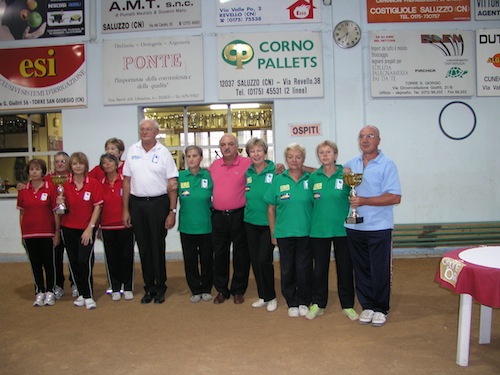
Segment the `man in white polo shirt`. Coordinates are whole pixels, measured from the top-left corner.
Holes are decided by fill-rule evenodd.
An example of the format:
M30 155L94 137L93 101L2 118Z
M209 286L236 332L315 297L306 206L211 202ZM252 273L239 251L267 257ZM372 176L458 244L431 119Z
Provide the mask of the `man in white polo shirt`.
M138 245L143 275L145 294L140 303L146 304L153 301L159 304L165 302L166 282L166 274L165 253L166 249L165 238L168 230L174 227L176 218L177 188L178 170L169 150L155 139L159 132L158 123L154 120L146 119L141 121L139 127L140 141L132 145L128 151L123 171L124 176L123 187L123 224L127 227L133 227L134 234Z

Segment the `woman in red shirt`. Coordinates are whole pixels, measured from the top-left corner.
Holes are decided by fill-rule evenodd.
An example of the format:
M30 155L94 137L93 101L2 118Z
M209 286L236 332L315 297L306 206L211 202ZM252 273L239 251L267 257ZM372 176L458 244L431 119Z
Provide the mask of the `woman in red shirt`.
M103 202L101 217L101 223L102 235L106 257L108 272L112 290L111 296L113 301L119 301L121 298L120 290L122 289L125 300L129 300L133 299L134 238L132 228L126 228L122 222L122 206L123 176L118 172L119 166L119 159L114 155L109 153L101 156L100 161L100 167L106 176L101 180L103 193Z
M74 306L84 306L88 309L95 309L96 305L93 294L93 283L92 272L94 260L94 246L96 227L101 210L102 201L102 188L100 183L87 175L89 168L88 158L81 151L71 154L69 161L69 169L71 176L63 186L64 190L64 201L68 212L61 217L61 225L72 274L80 296L74 301Z
M20 222L22 237L32 268L36 296L33 306L55 305L54 287L55 289L54 248L60 240L59 229L59 218L53 213L56 206L57 193L54 186L43 179L47 171L46 161L39 159L32 159L27 166L27 170L30 180L18 194L17 207L20 211Z

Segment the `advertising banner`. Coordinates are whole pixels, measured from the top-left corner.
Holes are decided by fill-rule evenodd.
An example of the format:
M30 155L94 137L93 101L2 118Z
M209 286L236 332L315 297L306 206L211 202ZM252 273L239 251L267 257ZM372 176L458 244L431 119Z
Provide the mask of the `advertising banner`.
M309 32L303 32L234 34L222 34L217 36L218 54L218 96L220 100L236 100L286 98L323 97L322 36L320 32Z
M135 31L139 31L201 27L201 0L166 1L154 0L101 0L101 33L105 34Z
M474 0L475 8L476 20L500 20L500 0Z
M455 21L469 21L471 18L471 13L470 0L367 0L367 13L369 23L383 23L406 22L432 22Z
M477 96L500 96L500 29L483 29L476 31L476 42L477 86Z
M10 1L0 0L0 41L10 40L31 39L85 35L84 4L85 0L75 1L47 0L16 0Z
M203 85L203 49L201 36L179 36L170 38L103 41L104 96L104 104L108 105L148 103L160 103L186 101L203 100L204 96Z
M322 0L230 0L217 0L217 26L253 25L258 24L309 23L314 22L321 23Z
M374 31L370 33L371 91L372 97L453 96L474 96L474 60L473 31L434 31L422 30L420 31Z
M26 48L14 49L0 49L0 110L15 110L20 109L24 111L32 109L49 108L82 107L87 106L86 87L86 72L85 49L83 44Z

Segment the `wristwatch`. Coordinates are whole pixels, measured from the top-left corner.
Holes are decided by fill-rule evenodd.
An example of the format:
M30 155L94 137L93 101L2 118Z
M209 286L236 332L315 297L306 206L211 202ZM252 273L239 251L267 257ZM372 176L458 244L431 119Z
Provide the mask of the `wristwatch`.
M175 214L177 213L177 209L175 207L174 209L171 209L169 210Z

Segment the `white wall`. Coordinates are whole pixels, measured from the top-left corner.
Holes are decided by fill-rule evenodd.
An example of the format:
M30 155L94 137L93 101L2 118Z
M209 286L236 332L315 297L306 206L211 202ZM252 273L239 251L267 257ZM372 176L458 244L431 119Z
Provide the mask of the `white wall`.
M381 149L398 164L403 191L402 203L395 209L397 223L463 222L500 220L499 209L500 162L496 155L500 138L500 111L499 98L406 98L402 99L370 98L369 53L369 30L396 29L469 30L498 27L498 21L466 22L386 24L366 24L366 1L336 0L332 6L324 8L322 25L305 25L306 30L322 31L323 35L324 82L325 92L324 98L275 100L274 104L276 160L283 161L282 151L289 142L298 141L307 147L306 165L317 165L314 153L316 144L326 138L336 141L339 147L339 162L343 163L357 154L357 133L364 124L375 124L381 131ZM106 139L116 136L124 140L127 146L137 141L137 126L140 116L138 106L103 106L101 56L102 38L99 34L96 42L86 43L88 79L88 109L63 109L64 147L68 152L83 151L88 155L92 165L97 164ZM242 32L263 32L300 30L301 26L282 25L232 28L215 28L215 0L204 0L202 4L203 30L192 29L108 35L105 39L143 38L186 34L203 35L205 70L205 103L217 102L216 78L213 74L217 57L216 33ZM467 140L455 141L444 136L439 129L438 116L443 106L454 100L462 100L473 107L477 116L476 131ZM0 253L22 252L15 201L0 199ZM338 48L331 37L334 24L345 19L352 19L358 22L364 31L360 45L348 50ZM323 134L316 137L290 138L288 130L289 123L321 121ZM167 238L168 251L180 251L179 235L172 230ZM103 251L100 242L96 251Z

